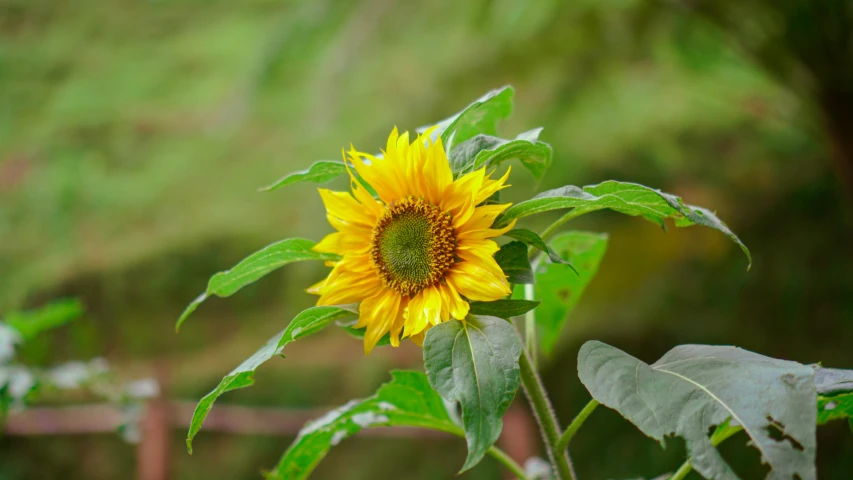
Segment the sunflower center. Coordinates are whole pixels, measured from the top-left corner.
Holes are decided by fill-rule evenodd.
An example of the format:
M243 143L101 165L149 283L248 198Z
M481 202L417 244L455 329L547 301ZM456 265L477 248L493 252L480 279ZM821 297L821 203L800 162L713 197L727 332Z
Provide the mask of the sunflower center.
M371 255L373 264L386 286L405 296L415 295L424 288L438 283L455 260L456 238L449 214L443 214L438 207L423 199L410 196L392 203L373 229Z

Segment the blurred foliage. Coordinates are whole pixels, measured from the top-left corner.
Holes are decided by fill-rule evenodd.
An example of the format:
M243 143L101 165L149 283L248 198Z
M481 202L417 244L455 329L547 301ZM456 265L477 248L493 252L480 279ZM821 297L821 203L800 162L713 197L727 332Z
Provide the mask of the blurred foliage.
M319 159L336 159L350 142L367 151L379 146L392 125L411 130L429 120L445 117L488 89L512 83L520 106L500 133L512 139L524 125L545 125L541 138L554 146L554 164L539 189L627 178L677 194L691 204L712 205L753 252L754 266L748 274L736 249L715 232L692 229L664 233L651 224L601 212L576 221L573 227L610 232L609 249L550 362L573 364L581 341L596 337L651 362L674 345L690 342L732 344L779 358L849 368L853 329L853 223L831 160L833 148L819 102L772 72L740 45L738 30L675 2L639 0L416 2L316 0L226 2L181 0L58 3L45 0L0 0L0 311L43 303L44 299L69 294L83 298L91 317L25 346L20 355L44 363L105 353L116 368L143 373L155 357L171 366L172 396L196 400L311 301L301 286L322 275L322 266L293 265L226 301L209 299L180 337L171 332L181 309L204 288L208 274L232 266L247 252L296 234L317 240L329 228L318 220L322 206L312 186L298 185L264 194L254 190ZM253 405L305 406L332 405L374 393L390 366L418 365L420 349L382 350L363 360L359 342L332 330L290 351L288 360L261 370L256 388L234 393L228 401ZM0 479L118 478L132 469L133 453L116 438L0 438ZM600 409L572 443L581 478L622 478L639 473L650 476L676 468L684 448L676 442L665 451L612 412ZM448 478L455 472L439 469L463 462L464 441L442 439L416 450L410 441L363 438L346 441L318 469L316 478L373 479L381 472L406 472L412 478ZM173 460L176 478L257 478L257 465L273 465L290 440L200 433L193 458L183 454L182 432L174 433ZM819 430L819 478L843 480L853 468L853 442L842 421ZM572 372L546 366L545 376L561 419L571 418L589 398ZM723 454L744 478L757 478L763 468L739 435L722 446ZM776 17L770 1L754 3L754 15L730 14L740 21ZM461 478L496 478L498 465L488 460ZM851 62L827 61L825 69L842 79ZM593 450L622 460L597 464L584 461ZM517 200L532 194L533 178L515 185ZM806 40L828 28L804 22ZM784 53L795 44L768 40ZM784 4L826 3L785 0ZM442 464L430 458L457 458Z

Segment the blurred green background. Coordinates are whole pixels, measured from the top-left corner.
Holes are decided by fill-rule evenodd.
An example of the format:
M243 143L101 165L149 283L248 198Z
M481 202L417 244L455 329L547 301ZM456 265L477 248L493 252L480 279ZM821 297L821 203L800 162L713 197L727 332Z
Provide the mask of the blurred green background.
M518 167L509 198L524 199L539 189L613 179L639 182L683 196L687 202L714 209L751 249L756 260L750 273L739 250L716 231L698 228L664 232L646 221L600 212L575 221L575 228L610 232L610 250L568 327L556 354L544 360L544 375L561 419L568 420L590 399L573 372L577 349L587 339L601 339L650 362L680 343L736 344L766 355L853 369L853 194L848 175L853 158L853 2L845 0L727 2L626 0L418 2L319 0L251 0L242 2L183 0L0 0L0 312L37 305L59 296L79 296L87 306L88 317L26 347L23 356L35 365L104 354L123 377L151 375L156 364L169 373L166 387L173 398L195 402L313 299L302 290L323 276L322 265L291 265L228 299L210 299L176 336L173 325L183 307L203 289L209 276L274 240L295 236L318 239L329 230L317 192L310 184L259 194L256 189L319 158L335 159L352 141L360 150L376 151L394 125L410 130L450 115L493 87L516 86L516 112L500 129L506 137L540 125L555 150L555 165L539 187ZM275 359L258 372L256 386L226 395L222 403L301 408L329 406L372 393L394 367L420 368L420 350L411 345L362 357L360 342L332 330L290 347L287 360ZM133 478L136 449L116 436L0 437L0 480ZM464 458L464 442L453 439L406 440L357 437L332 450L313 479L452 478ZM571 445L581 479L651 477L678 468L684 444L669 441L665 450L610 411L599 409ZM185 453L182 430L171 438L172 478L258 479L260 470L273 466L291 438L200 433L192 457ZM819 430L819 478L853 479L853 435L842 422ZM765 469L742 435L724 444L723 453L745 479L763 478ZM499 465L489 459L461 479L501 478ZM527 223L536 229L552 219L544 216Z

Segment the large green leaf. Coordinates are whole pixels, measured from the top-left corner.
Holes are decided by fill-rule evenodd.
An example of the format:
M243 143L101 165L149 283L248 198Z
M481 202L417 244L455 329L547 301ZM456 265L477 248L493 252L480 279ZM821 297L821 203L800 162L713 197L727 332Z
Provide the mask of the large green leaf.
M579 378L597 401L616 410L647 435L663 443L666 436L677 435L685 438L693 467L707 479L737 479L735 474L713 446L708 434L712 427L731 419L732 426L742 426L771 470L768 478L812 480L816 478L815 464L816 444L816 393L813 368L793 362L773 359L738 348L723 346L684 345L674 348L653 364L649 365L615 348L597 341L590 341L583 345L578 356Z
M188 449L192 454L192 440L201 428L204 420L218 397L229 391L249 386L254 383L254 372L262 364L274 356L281 354L285 346L295 340L320 331L334 321L346 319L355 315L349 310L343 308L328 306L319 306L310 308L300 313L295 317L284 331L271 338L265 345L222 379L216 388L200 400L193 414L186 442Z
M318 184L324 183L332 180L337 177L346 173L346 168L343 162L339 161L322 160L314 163L307 169L291 173L285 176L268 186L260 188L264 191L269 191L292 184L308 182Z
M580 300L585 290L597 272L608 245L608 238L606 234L577 231L570 231L559 234L550 243L551 249L570 262L572 266L554 263L542 262L536 267L535 278L535 297L542 302L536 313L536 320L542 349L546 352L552 351L569 316Z
M361 400L354 400L316 420L308 423L302 430L272 471L265 474L268 480L295 480L307 478L332 446L366 428L398 426L419 427L443 431L462 436L460 428L452 422L440 396L431 388L425 374L417 372L393 371L391 383L383 384L374 396Z
M469 104L466 108L454 115L435 124L436 128L433 132L434 137L440 136L447 152L452 152L453 145L458 145L479 134L496 135L496 125L499 120L507 118L512 113L514 89L509 86L505 86L491 91ZM421 132L430 127L422 127L417 130Z
M235 293L245 286L254 282L273 271L287 264L298 261L313 260L335 260L340 257L333 254L316 252L311 249L316 245L314 241L298 238L293 238L280 241L270 245L244 259L231 269L226 271L217 273L210 278L206 291L200 295L186 308L177 322L177 330L190 314L207 298L211 295L222 297L227 297Z
M573 208L576 216L602 209L608 209L630 215L639 216L665 227L665 219L672 219L677 227L701 225L721 231L741 248L751 265L751 256L749 250L729 228L709 210L696 206L686 205L680 197L662 192L642 185L615 181L607 181L596 185L583 187L567 186L543 192L528 200L517 203L505 211L495 222L495 228L506 225L513 220L548 211L562 209Z
M520 284L529 284L534 282L534 278L531 265L528 256L527 248L525 244L519 241L513 241L502 246L499 251L495 253L494 258L508 279L509 283Z
M24 311L9 312L3 319L6 324L20 333L23 341L30 340L43 332L56 328L76 319L82 315L83 311L82 303L76 298L58 300L36 309Z
M510 323L500 318L484 316L480 317L470 316L464 321L454 320L437 325L428 331L424 343L424 358L426 373L433 388L447 401L460 403L462 411L462 421L468 447L468 455L462 469L464 471L476 465L497 439L502 429L502 418L513 399L519 383L519 369L518 362L522 346L516 331Z
M512 317L523 315L529 311L537 307L541 302L536 301L517 299L500 299L492 302L470 302L470 308L469 313L472 315L480 315L493 316L505 319L509 319Z
M818 397L818 424L823 424L831 421L845 418L849 419L853 429L853 370L834 369L818 367L815 371L815 380Z
M456 146L452 151L450 157L450 164L455 175L461 175L485 167L495 167L506 161L517 160L532 174L537 181L541 181L552 162L553 150L549 144L539 141L538 137L542 130L542 127L519 134L515 139L509 140L489 135L480 134Z

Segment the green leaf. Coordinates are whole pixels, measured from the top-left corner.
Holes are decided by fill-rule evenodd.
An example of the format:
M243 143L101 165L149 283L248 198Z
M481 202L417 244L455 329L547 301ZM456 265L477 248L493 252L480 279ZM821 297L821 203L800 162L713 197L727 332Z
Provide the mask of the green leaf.
M513 326L503 319L488 316L478 317L471 316L464 321L452 320L433 327L427 332L423 346L426 373L430 384L445 400L460 403L462 411L462 421L468 447L468 455L461 471L467 470L477 464L499 436L502 428L502 418L513 399L519 383L519 370L518 361L521 351L521 342Z
M490 302L470 302L470 309L469 313L472 315L485 315L508 319L515 316L523 315L529 311L537 307L540 303L539 301L523 300L502 299Z
M676 227L701 225L721 231L741 248L751 265L751 256L749 250L731 230L709 210L700 207L683 204L682 198L638 184L613 181L607 181L596 185L583 187L567 186L544 192L528 200L517 203L505 211L494 223L495 227L505 226L513 220L548 211L562 209L573 208L575 216L602 209L608 209L634 216L641 216L664 227L666 219L672 219Z
M284 454L275 469L265 475L268 480L292 480L307 479L332 446L366 428L398 426L419 427L443 431L461 436L462 432L451 420L439 395L431 388L425 375L419 372L393 371L391 382L381 386L375 395L362 400L354 400L316 420L310 422L301 430L296 439Z
M533 175L537 182L541 181L552 162L553 150L549 144L539 141L538 137L542 130L542 127L519 134L513 141L488 135L478 135L456 146L451 153L450 162L453 172L457 176L482 168L496 167L505 161L518 160Z
M586 288L592 280L607 249L608 239L607 234L577 231L570 231L559 234L551 242L551 248L570 262L574 266L543 262L537 266L535 274L535 295L542 303L535 314L542 350L548 353L552 351L569 316L580 300Z
M454 145L460 144L479 134L496 135L496 125L499 120L507 118L512 111L514 90L511 86L505 86L491 91L469 104L466 108L454 115L437 123L433 138L440 135L446 151L452 152ZM422 132L433 125L419 128L417 132Z
M578 369L580 379L596 400L617 411L637 426L645 434L663 443L667 435L678 435L685 439L693 467L707 479L737 479L735 474L713 446L708 434L713 426L723 424L729 417L733 426L741 426L751 438L751 444L761 452L762 459L772 470L768 478L812 480L816 478L815 462L816 446L816 410L814 374L811 367L788 361L773 359L738 348L723 346L684 345L672 349L654 364L649 365L615 348L596 341L590 341L583 345L578 356Z
M518 240L547 254L550 260L555 263L566 264L570 264L545 243L545 241L536 233L527 229L512 229L503 235Z
M818 367L815 371L815 380L818 397L818 424L824 424L830 421L844 418L851 419L851 426L853 426L853 370L834 369Z
M351 325L341 325L344 330L353 337L363 340L365 334L366 328L355 328ZM386 333L376 344L377 347L390 345L390 334Z
M176 325L176 331L186 319L204 300L211 295L222 297L228 297L247 285L251 284L269 273L287 264L298 261L313 260L335 260L340 257L333 254L316 252L312 250L316 242L305 239L294 238L280 241L272 244L248 256L231 269L214 275L210 278L206 291L197 297L183 312Z
M254 372L262 364L274 356L282 354L284 347L291 342L320 331L334 321L348 318L354 315L351 311L343 308L328 306L319 306L310 308L298 314L290 323L285 330L270 339L265 345L223 378L216 388L200 400L193 414L186 442L189 452L192 453L192 440L201 428L203 422L218 397L227 392L249 386L254 383Z
M19 332L24 341L29 341L41 333L64 325L80 317L83 312L83 304L77 299L71 298L55 301L37 309L19 312L10 312L3 319L6 324Z
M321 184L332 180L346 173L346 168L343 162L339 161L322 160L314 163L307 169L291 173L285 176L268 186L260 188L263 191L269 191L292 184L308 182L317 184Z
M503 245L500 249L494 256L495 260L507 276L510 283L519 284L530 284L534 282L534 278L527 251L527 246L523 243L518 241L514 241Z

